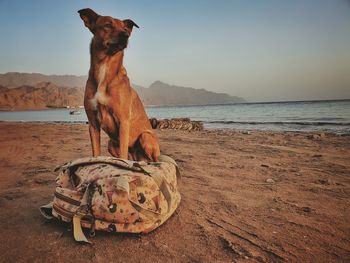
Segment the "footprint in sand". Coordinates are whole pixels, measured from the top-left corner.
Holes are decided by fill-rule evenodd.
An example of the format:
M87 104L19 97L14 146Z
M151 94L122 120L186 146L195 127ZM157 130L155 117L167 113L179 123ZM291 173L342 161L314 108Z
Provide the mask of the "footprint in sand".
M17 146L10 146L7 152L7 155L12 156L19 156L23 155L23 154L25 151L23 147Z
M51 158L45 155L41 155L43 156L39 156L37 159L41 161L50 161L51 159Z
M51 169L44 167L35 167L37 168L33 168L29 170L23 172L23 175L27 176L31 176L41 173L50 173L51 171Z
M9 191L1 193L0 194L0 199L10 201L20 198L26 195L25 194L25 193L18 189Z
M37 178L33 181L37 184L42 185L47 185L55 181L53 179Z

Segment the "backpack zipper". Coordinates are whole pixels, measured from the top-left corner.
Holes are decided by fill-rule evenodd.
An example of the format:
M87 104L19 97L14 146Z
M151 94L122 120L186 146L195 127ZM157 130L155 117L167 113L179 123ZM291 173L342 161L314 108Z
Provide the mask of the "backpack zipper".
M80 206L81 202L74 199L68 197L55 191L54 194L54 196L68 203L76 206Z

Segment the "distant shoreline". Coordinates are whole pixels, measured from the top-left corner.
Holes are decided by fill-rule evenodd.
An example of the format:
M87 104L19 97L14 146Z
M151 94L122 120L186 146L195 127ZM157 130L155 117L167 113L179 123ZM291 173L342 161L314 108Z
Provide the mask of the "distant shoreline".
M48 125L52 124L63 125L87 125L89 121L32 121L4 120L0 120L0 124L3 123L15 124L36 125ZM283 133L287 132L288 133L311 133L315 134L324 133L335 134L331 132L310 131L296 131L290 130L292 131L276 130L270 130L272 131L266 130L254 130L252 129L248 131L256 132L260 132L264 133L268 132L275 133ZM245 129L225 128L217 128L205 127L205 130L218 131L230 131L243 132L247 131Z
M240 130L293 131L307 131L326 132L342 134L350 134L350 117L348 113L350 109L350 100L325 100L321 101L272 102L267 103L221 104L178 106L149 106L145 107L147 113L150 118L162 119L183 118L189 118L194 121L201 121L206 129L225 129ZM79 109L80 114L70 114L71 109L65 108L43 109L4 111L0 111L0 120L7 121L50 123L64 123L73 124L86 123L88 120L84 109Z
M259 129L245 129L226 127L228 128L208 127L204 127L205 132L206 131L229 132L237 132L248 135L252 133L261 134L265 134L269 133L274 134L300 134L307 135L309 134L319 136L331 135L334 136L350 136L350 133L341 133L329 131L315 130L283 130L273 129L269 130ZM79 126L80 125L88 125L88 121L27 121L21 120L23 121L13 120L0 120L0 124L26 125L75 125ZM173 129L164 129L166 130L171 130Z
M164 108L185 107L194 107L215 106L224 106L237 105L258 104L273 104L294 103L307 103L328 102L343 102L350 101L350 97L349 99L339 99L317 100L312 100L282 101L278 101L256 102L244 102L230 103L208 104L193 104L185 105L187 104L171 105L145 105L145 107L152 108ZM64 106L60 107L56 107L50 106L51 107L37 108L13 109L1 109L0 107L0 112L6 112L27 111L41 111L45 110L66 109L68 110L75 107L71 106L68 108ZM85 108L81 108L79 109L83 109Z

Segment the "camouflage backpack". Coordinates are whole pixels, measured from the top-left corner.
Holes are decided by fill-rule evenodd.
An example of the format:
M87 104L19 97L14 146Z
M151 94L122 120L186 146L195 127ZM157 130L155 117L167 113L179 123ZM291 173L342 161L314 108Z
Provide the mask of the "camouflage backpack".
M165 222L173 213L179 204L181 198L177 188L177 180L180 175L175 161L170 157L163 155L159 157L159 162L137 162L111 157L101 157L82 158L56 168L59 172L56 182L53 202L39 208L45 218L50 219L57 218L62 221L73 223L74 240L88 242L81 228L90 228L90 236L95 236L95 230L114 232L145 233L153 230Z

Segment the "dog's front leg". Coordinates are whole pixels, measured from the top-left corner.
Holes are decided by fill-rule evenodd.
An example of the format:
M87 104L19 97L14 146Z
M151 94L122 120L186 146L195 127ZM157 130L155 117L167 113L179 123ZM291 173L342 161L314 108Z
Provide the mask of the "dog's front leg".
M92 148L92 152L94 157L96 157L100 155L101 154L100 139L100 127L95 127L95 126L90 124L89 127L89 131Z
M119 135L119 143L120 143L119 148L120 154L119 152L119 157L124 159L128 159L128 154L129 140L130 122L129 120L125 120L120 122Z
M97 116L98 112L96 101L95 102L94 98L97 88L97 86L90 68L89 77L86 84L84 99L84 106L89 123L89 130L90 138L92 149L92 153L94 157L99 156L101 151L100 148L100 123Z

